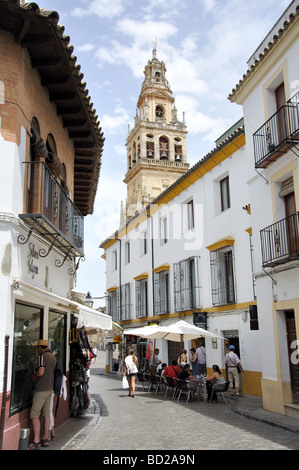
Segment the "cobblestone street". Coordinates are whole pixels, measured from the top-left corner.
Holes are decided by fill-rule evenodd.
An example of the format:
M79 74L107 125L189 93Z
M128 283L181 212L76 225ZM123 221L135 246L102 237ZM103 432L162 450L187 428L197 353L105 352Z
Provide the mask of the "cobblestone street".
M156 396L154 392L142 391L139 386L135 398L127 397L127 390L122 390L120 377L115 375L102 375L95 365L91 370L90 385L90 393L97 402L101 411L101 416L89 432L78 435L76 440L69 444L70 451L74 446L79 450L142 450L171 451L225 450L299 450L299 437L297 433L287 431L271 425L244 417L234 412L229 405L222 403L212 404L201 401L194 401L186 405L183 399L180 404L172 399L170 391L166 399L160 391Z

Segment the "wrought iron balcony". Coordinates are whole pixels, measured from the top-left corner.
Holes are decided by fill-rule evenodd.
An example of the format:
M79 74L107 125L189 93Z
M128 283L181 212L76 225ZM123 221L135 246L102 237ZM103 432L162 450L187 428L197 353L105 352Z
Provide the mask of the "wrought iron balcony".
M64 262L67 257L82 257L84 246L84 223L83 216L73 203L67 193L44 162L28 162L24 163L26 169L25 174L25 213L18 215L29 227L28 237L21 235L17 239L20 244L27 243L33 231L37 231L41 236L49 242L49 247L47 251L43 249L39 251L39 255L43 257L47 256L54 246L58 248L65 256ZM56 264L56 267L64 263Z
M299 106L297 101L293 97L287 104L283 106L253 134L253 139L255 163L255 168L265 168L270 165L273 161L277 160L280 156L288 151L288 149L294 145L299 144Z
M287 262L299 258L299 239L298 230L299 212L291 215L265 228L260 231L262 255L262 261L263 267L273 267Z

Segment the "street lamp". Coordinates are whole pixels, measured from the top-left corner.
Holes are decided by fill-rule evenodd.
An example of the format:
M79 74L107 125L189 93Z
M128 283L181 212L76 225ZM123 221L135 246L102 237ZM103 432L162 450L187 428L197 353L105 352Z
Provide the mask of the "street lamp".
M91 297L91 293L88 291L85 298L85 303L91 308L93 307L94 301L93 303L93 298Z
M90 292L91 291L88 291L85 298L85 303L91 308L93 307L94 301L95 300L103 299L107 299L110 303L110 297L106 295L105 296L93 297ZM109 309L109 315L110 313L110 307Z

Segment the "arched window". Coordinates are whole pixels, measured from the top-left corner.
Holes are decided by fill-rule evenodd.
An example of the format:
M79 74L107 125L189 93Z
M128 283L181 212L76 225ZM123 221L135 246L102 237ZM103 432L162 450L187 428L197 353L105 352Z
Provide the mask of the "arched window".
M164 109L160 106L156 106L155 114L156 116L156 120L163 120L164 113Z
M47 155L47 149L45 144L41 136L39 123L37 119L34 116L31 122L31 136L30 140L31 152L31 160L34 161L38 161L41 159L45 159Z
M61 179L63 178L63 174L62 176L63 170L62 165L59 158L57 154L57 149L55 140L53 135L49 133L47 139L46 143L46 147L48 152L48 154L46 158L46 164L55 175L55 176L60 178Z
M147 158L154 158L154 142L147 142L146 145L146 152Z
M181 162L182 158L182 146L180 145L175 145L175 161L177 162Z
M159 142L160 160L168 160L169 149L169 145L168 140L166 137L160 137Z
M132 163L136 163L136 144L134 141L133 146L133 158Z

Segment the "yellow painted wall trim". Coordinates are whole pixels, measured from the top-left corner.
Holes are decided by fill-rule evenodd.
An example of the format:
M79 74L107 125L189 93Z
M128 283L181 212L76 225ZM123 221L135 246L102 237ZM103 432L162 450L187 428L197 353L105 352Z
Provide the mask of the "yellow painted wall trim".
M215 251L226 246L230 246L234 245L235 241L235 240L233 237L229 236L227 237L222 239L206 247L209 251Z
M135 281L139 281L145 279L149 278L148 277L148 273L143 273L135 277L134 278Z
M151 321L155 320L156 321L160 319L163 320L173 318L181 318L193 316L193 312L206 312L211 314L215 313L219 313L229 311L236 311L240 310L249 309L250 305L257 305L257 301L252 301L236 304L232 304L215 307L209 308L193 309L193 310L178 312L157 315L153 317L145 317L122 321L122 324L128 324L133 325L134 323Z
M107 289L108 294L110 292L118 291L117 290L117 286L113 286L113 287Z
M153 272L156 273L161 273L159 272L170 270L170 265L168 263L164 263L166 264L163 264L158 267L153 269Z

